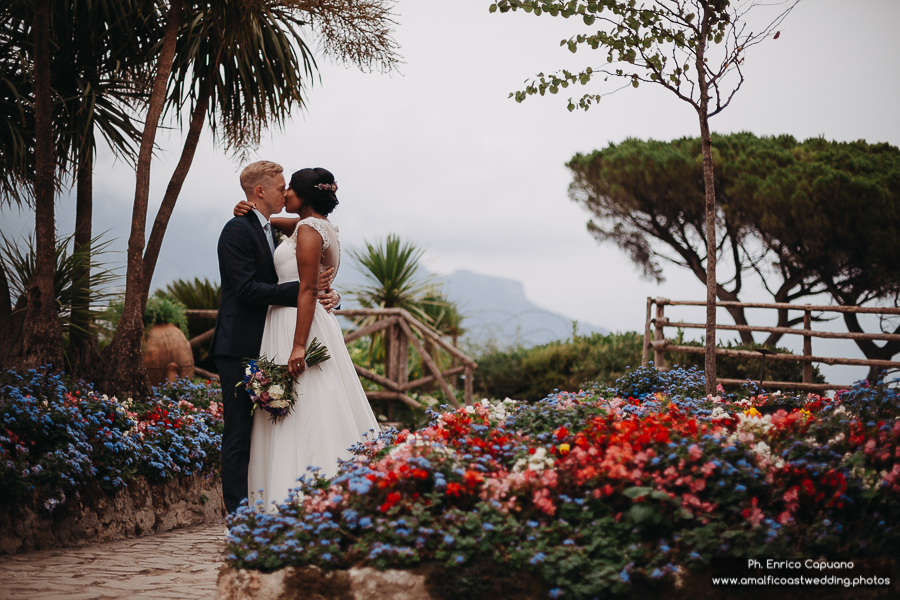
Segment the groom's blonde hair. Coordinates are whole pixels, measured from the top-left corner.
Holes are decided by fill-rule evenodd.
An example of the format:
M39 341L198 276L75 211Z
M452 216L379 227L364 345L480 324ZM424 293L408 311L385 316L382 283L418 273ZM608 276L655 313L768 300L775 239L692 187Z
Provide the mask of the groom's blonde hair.
M283 167L275 162L262 160L252 163L245 167L240 174L240 184L245 193L250 193L259 185L266 185L268 179L275 177L283 172Z

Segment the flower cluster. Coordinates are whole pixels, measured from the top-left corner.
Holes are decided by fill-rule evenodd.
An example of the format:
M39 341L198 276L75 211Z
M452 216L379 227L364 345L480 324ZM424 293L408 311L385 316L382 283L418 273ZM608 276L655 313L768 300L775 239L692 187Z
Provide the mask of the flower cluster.
M129 479L140 475L155 483L198 473L213 474L219 469L222 425L221 391L213 384L193 384L184 380L155 388L153 397L142 400L108 398L81 384L66 384L60 376L31 370L24 373L9 371L0 375L0 501L4 505L33 502L51 512L93 483L108 493L123 488Z
M244 379L236 385L244 385L253 404L251 413L258 409L264 410L270 414L273 423L290 413L296 401L293 376L289 373L288 365L281 365L262 356L257 359L251 359L246 362ZM314 337L306 350L305 359L306 365L310 368L330 359L327 348Z
M877 555L900 543L900 530L889 516L900 508L900 420L864 421L837 400L810 394L748 397L737 394L706 397L696 372L662 373L650 369L629 374L613 389L554 394L535 404L484 401L457 410L433 414L430 425L418 431L389 432L361 444L332 481L310 472L275 514L261 514L256 507L243 507L233 519L227 561L238 568L270 569L288 565L407 567L429 562L460 576L495 564L498 572L526 572L538 575L552 597L587 598L625 591L635 579L651 583L703 565L716 555Z
M247 361L243 381L239 382L236 386L244 386L253 404L252 411L262 409L269 413L273 422L289 414L295 402L293 381L286 365L280 365L269 360L264 355L259 358Z

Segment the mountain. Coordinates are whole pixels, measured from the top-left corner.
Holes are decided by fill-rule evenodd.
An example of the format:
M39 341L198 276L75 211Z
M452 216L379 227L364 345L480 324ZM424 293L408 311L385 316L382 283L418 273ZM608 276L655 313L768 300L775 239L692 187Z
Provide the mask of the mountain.
M529 347L572 337L573 320L538 306L527 299L522 284L518 281L459 270L448 276L436 276L436 281L442 285L442 290L451 301L455 302L464 316L463 327L465 331L463 341L478 346L493 344L500 347L519 346ZM335 286L339 291L348 290L363 283L362 275L356 271L350 261L346 261L341 267ZM583 335L594 333L610 333L607 329L592 324L578 322L577 333ZM359 307L349 298L342 302L346 309Z

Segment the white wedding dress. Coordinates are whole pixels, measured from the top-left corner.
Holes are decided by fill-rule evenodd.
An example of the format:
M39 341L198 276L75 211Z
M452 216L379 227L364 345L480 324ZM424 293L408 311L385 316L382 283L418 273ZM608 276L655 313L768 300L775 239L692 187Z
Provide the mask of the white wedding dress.
M295 384L296 402L291 413L275 423L271 422L269 413L258 409L253 416L248 484L250 506L261 498L267 510L274 510L273 503L286 501L290 489L297 486L297 479L306 473L308 466L321 467L320 473L329 479L337 473L337 459L350 459L349 448L362 440L363 435L370 430L379 431L379 425L369 404L343 340L343 336L336 316L328 312L317 302L308 341L315 337L328 348L331 359L304 371ZM274 260L280 283L299 280L296 258L296 240L299 227L310 227L321 235L323 242L320 270L334 266L336 276L340 261L340 246L337 228L328 221L311 217L300 221L292 236L275 249ZM261 347L261 354L280 364L286 364L292 350L297 314L296 307L271 306L268 311Z

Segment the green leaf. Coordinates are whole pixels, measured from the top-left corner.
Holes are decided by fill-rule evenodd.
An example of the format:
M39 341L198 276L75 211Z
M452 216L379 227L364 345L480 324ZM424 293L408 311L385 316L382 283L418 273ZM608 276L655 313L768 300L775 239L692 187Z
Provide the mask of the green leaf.
M654 489L650 487L641 487L635 486L624 489L622 493L627 497L634 499L638 497L648 495Z
M491 13L495 13L497 10L497 4L492 4L489 8L489 12Z
M658 490L654 490L654 491L650 493L650 497L654 499L666 501L675 504L680 504L677 498L670 497L669 495L662 491Z
M656 512L651 506L644 504L633 505L629 512L630 517L634 520L635 523L640 523L652 517Z

